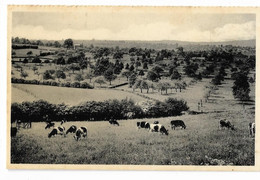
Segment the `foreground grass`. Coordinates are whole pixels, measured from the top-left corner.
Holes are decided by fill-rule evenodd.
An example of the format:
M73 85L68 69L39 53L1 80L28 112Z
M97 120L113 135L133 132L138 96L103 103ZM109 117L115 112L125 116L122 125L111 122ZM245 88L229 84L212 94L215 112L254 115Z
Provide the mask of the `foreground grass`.
M201 165L210 164L209 159L214 159L223 160L226 165L254 165L254 139L248 137L247 127L248 122L242 120L242 115L238 113L232 113L221 114L227 117L235 117L233 122L237 128L237 131L219 130L218 128L219 114L215 113L196 115L187 115L180 117L157 119L169 129L169 136L161 135L157 133L152 133L145 130L136 128L136 123L138 120L119 121L120 127L112 126L107 122L71 122L65 123L66 130L71 125L83 126L88 126L88 137L77 142L73 138L71 134L66 137L57 136L49 139L47 136L50 130L44 130L45 123L33 123L33 129L21 130L16 137L11 139L11 163L18 163L61 164L124 164L147 165ZM187 126L187 130L170 130L169 126L172 119L180 119L184 120ZM153 122L156 119L144 119L149 122Z

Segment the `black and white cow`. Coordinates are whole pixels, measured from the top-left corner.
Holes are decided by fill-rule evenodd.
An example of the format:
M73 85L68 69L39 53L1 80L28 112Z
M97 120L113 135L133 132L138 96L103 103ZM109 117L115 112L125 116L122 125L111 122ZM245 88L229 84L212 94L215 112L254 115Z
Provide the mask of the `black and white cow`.
M159 124L159 121L154 121L153 125L154 124Z
M251 123L250 121L248 128L249 128L249 135L250 137L254 137L255 135L255 123Z
M163 134L168 135L168 133L169 135L168 130L166 130L166 129L163 125L159 124L150 124L150 132L159 132Z
M15 137L18 131L19 130L15 127L11 127L11 137Z
M119 124L116 120L112 119L110 119L109 122L110 124L119 126Z
M47 122L47 124L45 128L46 129L48 129L55 126L55 123L51 122Z
M171 128L175 130L176 127L181 127L181 129L186 129L186 127L185 123L181 120L173 120L169 123L171 123Z
M77 141L81 139L81 137L84 137L84 139L87 135L87 128L85 127L81 127L77 129L75 135L74 134L74 139Z
M61 125L62 125L66 122L68 121L64 119L62 120L61 121Z
M65 137L65 127L61 126L57 126L59 127L54 127L52 131L48 134L48 138L50 138L57 135L64 135Z
M220 120L219 124L219 128L221 129L226 128L233 130L235 130L234 125L231 124L230 121L223 119L225 120Z
M144 121L140 122L137 122L137 127L140 128L150 129L150 124L148 122Z
M75 133L77 129L78 128L74 125L73 125L66 131L66 135L69 133Z

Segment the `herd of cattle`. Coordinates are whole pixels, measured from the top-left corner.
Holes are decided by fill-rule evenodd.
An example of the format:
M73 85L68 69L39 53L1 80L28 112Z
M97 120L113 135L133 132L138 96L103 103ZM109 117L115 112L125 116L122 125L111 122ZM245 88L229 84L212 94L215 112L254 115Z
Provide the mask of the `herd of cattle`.
M51 122L46 122L47 124L45 128L46 129L48 129L53 128L49 134L48 132L48 138L55 137L53 136L60 135L66 136L70 133L76 134L72 137L77 141L81 139L83 136L83 138L87 137L87 128L83 126L78 128L74 125L70 126L70 128L66 131L64 126L61 125L65 123L66 122L62 120L59 126L55 127L55 123ZM154 123L150 123L145 121L140 121L142 122L137 122L137 127L138 129L143 128L148 130L151 132L158 132L162 134L167 135L169 134L167 128L166 130L165 126L156 121ZM224 119L219 121L219 128L222 129L228 129L235 130L234 124L233 126L230 122L230 121ZM171 129L175 129L175 128L179 127L182 129L186 129L186 127L185 123L181 120L172 120L170 123ZM254 138L255 134L255 123L249 123L248 130L249 128L249 136ZM11 127L11 137L12 137L16 136L18 129L15 127ZM119 125L118 121L114 120L110 120L108 121L111 125L115 125L119 126Z

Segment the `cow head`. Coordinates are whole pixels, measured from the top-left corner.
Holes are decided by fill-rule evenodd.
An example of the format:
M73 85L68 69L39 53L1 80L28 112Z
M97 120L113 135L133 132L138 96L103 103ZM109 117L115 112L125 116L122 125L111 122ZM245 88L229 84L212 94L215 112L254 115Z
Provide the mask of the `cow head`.
M52 136L51 133L48 133L48 138L50 138Z
M169 135L168 130L166 130L165 133L165 135Z
M235 130L234 125L232 125L230 126L231 130Z

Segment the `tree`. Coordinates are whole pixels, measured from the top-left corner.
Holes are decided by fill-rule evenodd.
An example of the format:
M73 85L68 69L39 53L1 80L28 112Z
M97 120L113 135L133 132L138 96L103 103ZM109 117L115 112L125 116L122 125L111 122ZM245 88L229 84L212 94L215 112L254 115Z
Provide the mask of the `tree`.
M21 71L20 76L25 79L26 79L27 76L28 78L28 73L24 71Z
M24 64L28 63L28 59L26 57L23 61Z
M159 77L157 73L156 75L156 73L152 71L148 71L147 75L147 79L153 81L154 82L159 80L160 79L160 75Z
M181 74L176 70L175 69L171 75L171 78L172 80L177 79L181 79Z
M95 77L94 74L93 70L91 70L88 72L87 73L85 77L87 79L89 79L90 84L91 82L91 80Z
M129 64L127 63L125 67L125 69L129 69Z
M161 95L163 90L164 92L164 89L166 94L167 94L167 90L171 87L170 83L166 82L160 82L158 83L158 87L161 91Z
M140 87L139 88L143 89L147 89L147 94L149 91L149 83L148 85L147 81L143 80L141 80ZM142 89L141 92L142 94Z
M36 70L37 72L38 68L35 66L33 66L32 69L34 71L34 75Z
M56 64L59 65L64 65L65 64L65 60L62 56L60 57L56 60Z
M48 71L50 70L46 70L43 74L43 79L46 80L50 79L54 79L50 72Z
M104 78L108 81L109 81L109 82L111 86L111 81L115 80L117 76L115 74L114 76L113 69L109 68L111 69L106 70L104 74Z
M233 93L234 97L241 100L241 101L245 101L250 99L249 95L250 91L250 86L249 84L247 75L244 75L246 74L240 72L240 74L239 72L235 78L234 84L232 88L233 89Z
M128 81L129 79L129 86L132 87L134 85L137 78L137 74L135 73L131 73L131 76L130 74Z
M63 46L68 49L73 47L73 40L69 38L70 39L66 39L64 42L64 45Z
M152 68L152 71L159 75L162 71L163 73L163 69L161 67L157 66L156 66Z
M103 77L101 76L99 77L97 77L94 82L99 84L101 88L102 83L103 84L105 84L105 81Z
M66 75L63 71L59 70L57 70L55 74L56 74L56 76L60 82L60 78L65 79L66 79Z
M82 74L76 74L76 75L74 79L74 80L79 82L85 79L83 78Z
M134 66L132 64L129 69L130 71L134 71Z
M39 57L37 56L33 58L35 59L32 60L32 63L41 63L41 61Z
M57 41L55 41L53 45L56 47L61 47L61 44Z
M148 64L149 63L145 62L143 64L143 69L148 69Z
M140 70L139 73L140 76L144 76L144 71L142 70Z
M72 71L73 75L74 73L75 70L80 70L80 68L78 64L70 64L68 68Z
M127 82L128 80L128 79L131 74L131 72L129 71L123 71L121 75L127 78Z
M83 74L83 70L87 68L88 66L88 61L84 58L82 58L79 62L80 70L81 68Z

